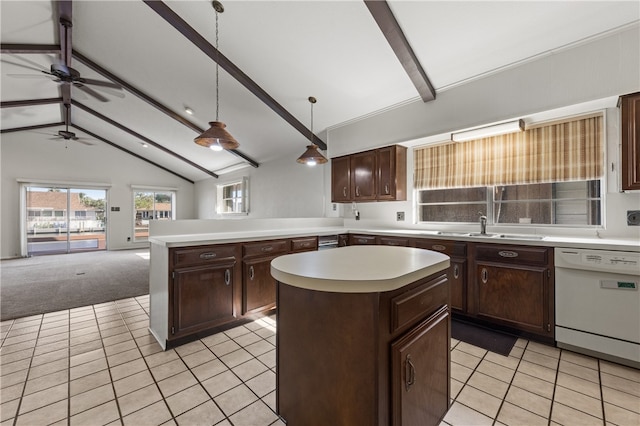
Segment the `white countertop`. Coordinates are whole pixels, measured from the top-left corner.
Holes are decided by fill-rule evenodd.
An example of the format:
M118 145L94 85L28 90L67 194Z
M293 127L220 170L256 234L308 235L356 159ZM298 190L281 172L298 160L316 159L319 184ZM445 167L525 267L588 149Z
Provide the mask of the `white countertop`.
M279 256L271 262L271 273L274 278L282 283L311 290L333 292L356 293L384 292L394 290L448 268L450 264L449 257L438 252L405 247L377 246L350 246L329 250L308 252Z

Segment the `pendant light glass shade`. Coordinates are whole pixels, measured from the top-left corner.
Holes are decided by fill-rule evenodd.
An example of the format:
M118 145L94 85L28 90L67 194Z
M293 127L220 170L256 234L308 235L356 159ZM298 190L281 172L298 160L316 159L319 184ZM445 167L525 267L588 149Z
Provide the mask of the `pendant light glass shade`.
M318 101L313 97L309 97L308 99L311 105L311 131L310 140L312 144L307 146L305 152L296 160L298 163L305 164L309 166L314 166L317 164L324 164L328 162L327 158L322 155L318 150L318 146L313 143L313 139L314 135L313 130L313 105Z
M218 14L224 12L224 8L218 0L213 0L212 5L215 11L215 22L216 76L216 121L209 122L210 128L194 139L195 143L202 146L207 147L215 151L220 151L224 149L231 150L237 149L239 145L238 141L227 131L225 123L218 121L219 111L219 73L218 26Z
M215 121L209 123L210 128L194 139L194 142L202 146L210 148L214 150L219 150L225 149L230 150L238 148L239 144L231 134L225 129L226 126L223 122ZM215 148L220 147L219 149Z

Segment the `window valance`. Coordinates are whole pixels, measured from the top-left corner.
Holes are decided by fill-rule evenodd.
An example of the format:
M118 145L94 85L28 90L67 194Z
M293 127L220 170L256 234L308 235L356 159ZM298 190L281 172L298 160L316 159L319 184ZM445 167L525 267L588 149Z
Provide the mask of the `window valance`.
M419 189L428 189L537 183L597 179L603 176L604 168L602 116L598 115L533 128L520 132L485 138L465 142L419 148L414 151L414 188Z

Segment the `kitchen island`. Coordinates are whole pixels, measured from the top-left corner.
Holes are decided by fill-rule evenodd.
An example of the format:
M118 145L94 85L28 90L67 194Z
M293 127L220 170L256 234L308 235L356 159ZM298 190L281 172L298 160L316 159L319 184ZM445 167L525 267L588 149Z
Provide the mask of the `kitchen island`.
M407 425L412 424L437 425L448 409L450 392L450 332L449 287L445 270L450 266L449 257L437 252L406 247L374 246L351 246L337 249L280 256L271 262L271 273L277 281L277 412L284 420L293 425Z

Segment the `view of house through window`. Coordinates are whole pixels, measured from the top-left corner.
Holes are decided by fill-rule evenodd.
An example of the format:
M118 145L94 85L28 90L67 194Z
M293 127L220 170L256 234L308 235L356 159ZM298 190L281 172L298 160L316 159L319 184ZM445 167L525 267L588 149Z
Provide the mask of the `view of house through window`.
M489 224L516 224L586 226L602 226L602 195L604 167L602 115L595 115L533 127L524 131L459 143L417 148L414 152L414 162L417 218L419 222L477 222L480 215L486 215Z
M146 241L149 236L149 220L171 220L175 219L174 212L175 192L171 191L148 191L140 190L134 192L134 209L135 213L134 222L134 241Z
M28 256L43 254L68 253L77 251L98 250L106 250L106 222L105 218L106 204L106 189L93 189L25 186L26 213L25 224Z

